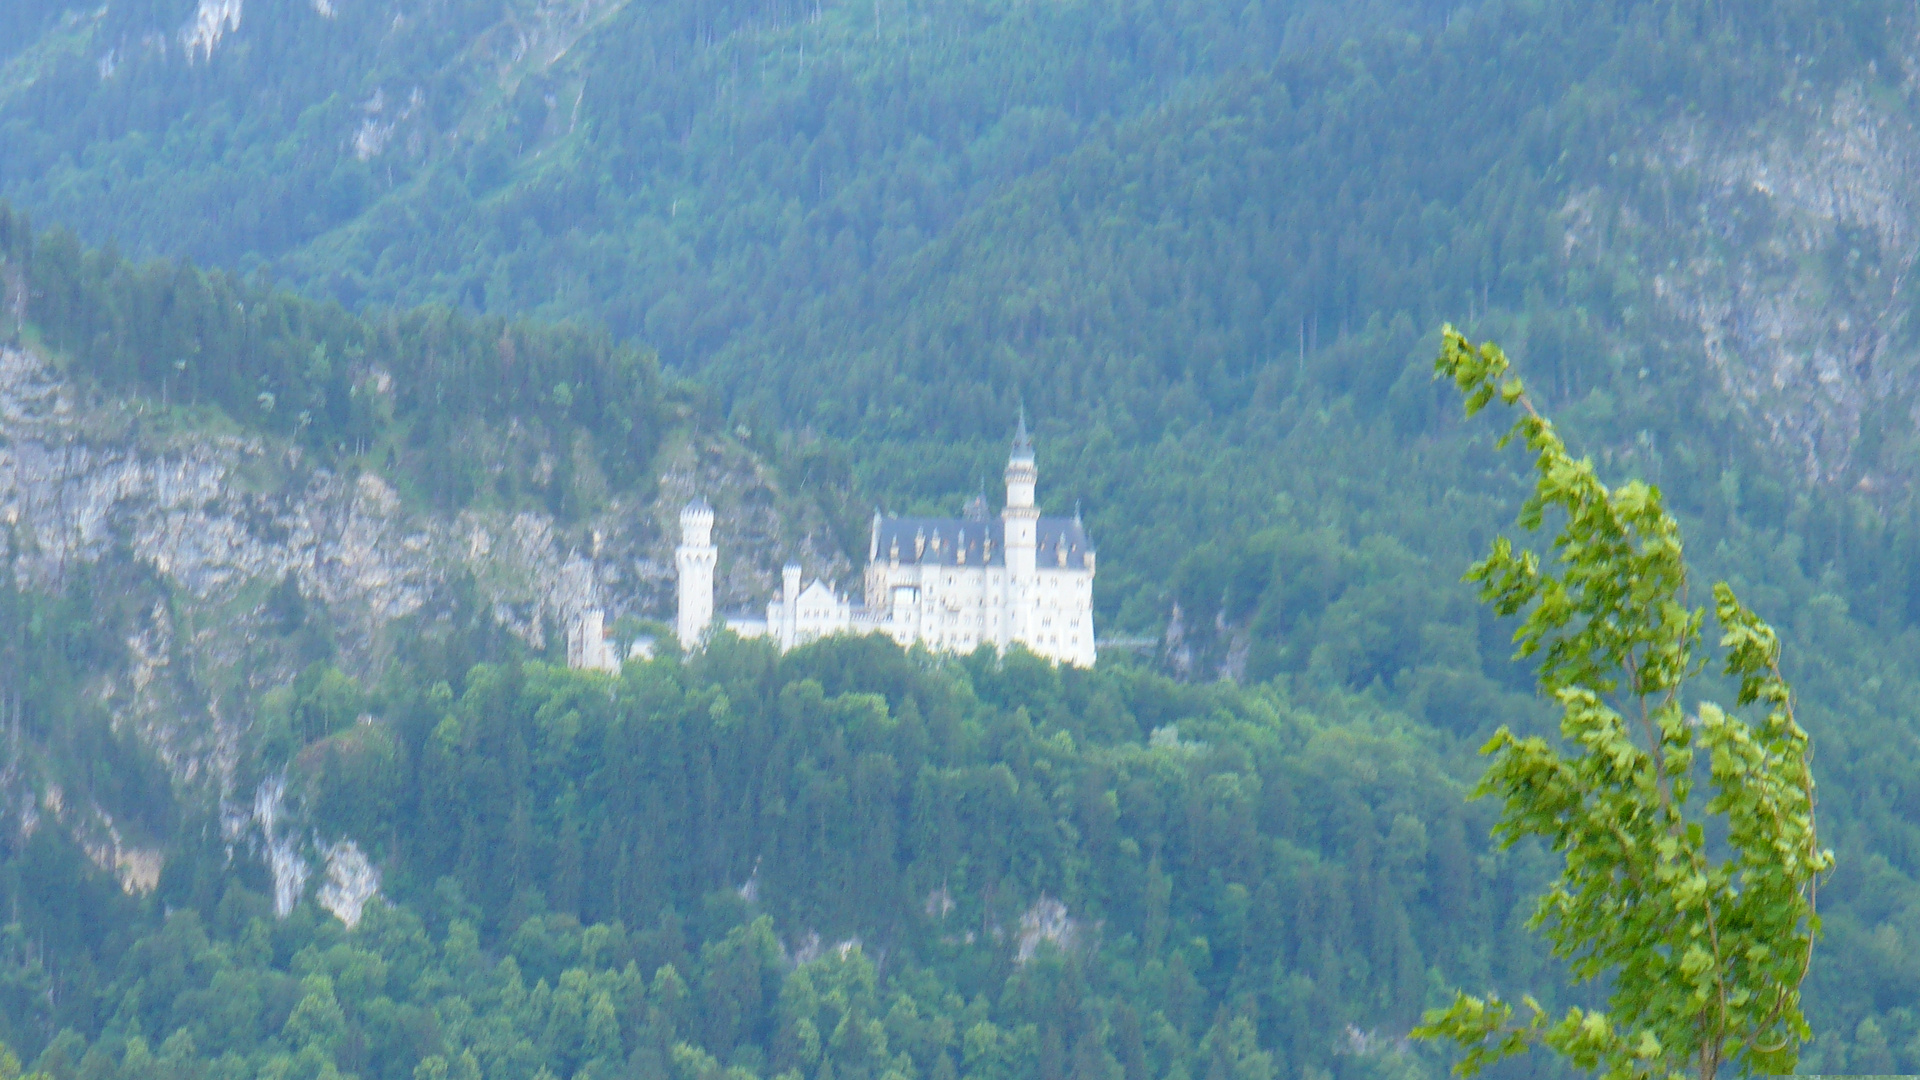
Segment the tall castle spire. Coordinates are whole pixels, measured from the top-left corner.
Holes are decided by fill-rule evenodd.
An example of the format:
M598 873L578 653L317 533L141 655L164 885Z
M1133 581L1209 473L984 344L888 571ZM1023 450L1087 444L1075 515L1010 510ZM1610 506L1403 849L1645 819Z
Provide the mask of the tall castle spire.
M1006 507L1009 511L1018 510L1032 512L1034 505L1034 495L1037 478L1037 468L1033 443L1029 434L1022 405L1019 413L1017 426L1005 474L1007 489Z
M1035 566L1039 513L1035 503L1037 472L1033 443L1028 431L1022 406L1008 463L1005 470L1006 498L1003 514L1005 560L1010 573L1017 579L1031 577Z

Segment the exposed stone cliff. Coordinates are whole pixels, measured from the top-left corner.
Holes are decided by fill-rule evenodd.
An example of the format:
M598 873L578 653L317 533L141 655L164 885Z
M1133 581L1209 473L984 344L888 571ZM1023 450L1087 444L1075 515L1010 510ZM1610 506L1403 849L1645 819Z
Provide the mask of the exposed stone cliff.
M377 471L320 466L289 444L238 431L215 414L183 415L144 401L104 398L73 383L35 352L10 347L0 351L0 552L23 588L57 593L84 567L129 569L147 591L128 624L112 628L126 642L125 664L88 689L157 753L183 791L241 806L259 803L260 792L235 791L252 705L259 691L287 682L309 660L283 642L271 598L276 589L297 588L305 618L322 624L336 664L363 675L376 671L393 648L388 631L401 618L437 610L454 580L471 576L496 621L539 651L584 607L599 606L610 616L671 620L674 587L672 553L679 507L697 491L717 506L723 554L717 592L722 607L765 601L780 563L795 556L832 577L849 570L820 509L783 492L767 467L730 439L682 431L661 453L663 471L644 498L614 494L587 520L562 521L543 511L469 509L446 515L412 505ZM126 845L106 811L44 798L54 778L19 775L5 780L29 827L51 818L85 836L102 865L119 865L129 887L150 887L157 872L149 856ZM343 910L356 912L368 885L341 840L324 848ZM280 800L271 814L238 814L239 827L272 831Z
M1908 322L1920 221L1915 185L1920 175L1920 139L1907 102L1919 88L1910 74L1900 90L1849 83L1830 93L1802 90L1750 124L1731 128L1691 115L1654 134L1644 146L1616 155L1616 180L1574 193L1562 212L1567 250L1576 266L1594 267L1652 298L1661 313L1690 328L1728 398L1811 480L1875 489L1912 483L1916 472L1887 442L1920 425L1913 392L1920 353Z

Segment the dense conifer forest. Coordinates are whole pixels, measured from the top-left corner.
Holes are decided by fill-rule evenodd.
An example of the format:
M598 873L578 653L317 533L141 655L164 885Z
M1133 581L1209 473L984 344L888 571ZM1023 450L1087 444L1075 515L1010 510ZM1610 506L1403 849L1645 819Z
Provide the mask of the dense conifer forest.
M1689 558L1779 625L1815 752L1822 830L1838 856L1807 996L1811 1073L1920 1071L1920 510L1913 502L1912 296L1899 285L1850 449L1815 461L1740 395L1667 296L1694 218L1728 251L1750 238L1659 165L1658 140L1698 129L1788 131L1787 105L1849 93L1910 118L1919 20L1891 0L1631 0L766 3L246 0L230 21L202 0L16 1L0 11L0 340L46 353L93 399L138 398L144 424L267 438L336 469L381 475L414 505L587 514L604 488L648 489L676 427L729 437L828 509L857 563L872 507L949 512L999 470L1016 407L1034 417L1048 511L1082 509L1100 548L1101 631L1161 642L1074 672L1020 654L937 657L856 639L781 654L727 637L606 674L572 672L468 603L400 625L380 671L349 670L291 590L272 595L308 663L297 678L214 704L245 721L226 803L180 775L90 693L132 648L113 628L161 571L123 560L80 569L51 594L0 577L0 709L11 785L34 769L167 851L155 889L132 893L77 840L8 809L0 849L0 1043L56 1079L222 1077L1374 1080L1442 1076L1447 1059L1403 1036L1456 986L1579 1000L1523 924L1551 859L1489 840L1494 808L1466 800L1488 735L1551 724L1508 637L1459 576L1514 515L1527 467L1430 380L1440 322L1499 338L1605 476L1657 482L1687 529ZM276 782L313 843L353 838L381 870L381 891L350 928L304 893L278 915L270 847L222 817ZM1813 256L1835 304L1912 264L1861 232ZM1619 203L1598 226L1575 228L1598 191Z
M352 931L310 904L277 921L260 871L235 872L212 841L169 872L157 896L170 912L138 918L111 882L92 885L93 909L53 915L83 862L46 840L16 858L13 895L46 921L9 975L15 1040L68 1067L242 1075L275 1069L404 1077L417 1068L483 1075L718 1075L723 1067L764 1075L1202 1075L1264 1076L1340 1067L1342 1025L1363 1015L1408 1024L1426 1002L1433 969L1496 980L1537 970L1484 837L1486 823L1408 722L1355 699L1331 725L1281 691L1182 686L1127 667L1085 676L983 654L944 666L852 640L776 658L761 645L718 643L696 662L635 665L619 680L526 662L475 667L456 696L446 682L371 692L319 678L297 689L283 715L307 736L292 783L308 785L320 826L370 839L388 867L387 897ZM1395 1074L1411 1067L1389 1051L1354 1063ZM370 703L391 725L368 731L351 718ZM38 1043L35 1020L74 1033ZM101 934L122 919L145 930Z

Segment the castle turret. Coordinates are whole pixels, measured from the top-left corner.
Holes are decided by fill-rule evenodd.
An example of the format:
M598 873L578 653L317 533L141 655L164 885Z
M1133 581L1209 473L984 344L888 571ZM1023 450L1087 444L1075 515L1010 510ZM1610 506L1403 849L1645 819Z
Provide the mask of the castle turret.
M684 649L697 648L714 618L714 578L718 551L712 542L713 510L702 498L697 497L680 512L681 542L675 552L679 576L676 633Z

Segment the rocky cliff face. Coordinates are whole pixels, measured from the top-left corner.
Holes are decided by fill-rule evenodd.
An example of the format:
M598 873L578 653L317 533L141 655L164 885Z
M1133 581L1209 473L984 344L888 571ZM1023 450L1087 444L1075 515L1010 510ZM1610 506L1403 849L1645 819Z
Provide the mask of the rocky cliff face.
M1616 157L1618 180L1577 192L1564 207L1565 243L1575 262L1625 280L1690 331L1728 396L1808 479L1875 490L1911 484L1916 471L1887 441L1920 425L1913 389L1920 358L1910 323L1913 272L1920 222L1914 184L1920 173L1920 138L1908 103L1920 86L1910 69L1899 89L1851 83L1827 94L1802 90L1760 120L1731 130L1691 116L1655 133L1645 145Z
M662 457L664 470L646 497L614 496L589 520L566 522L540 511L471 509L447 515L414 507L378 472L315 465L293 446L234 430L216 416L186 417L144 401L107 399L83 390L32 350L0 349L0 557L25 589L57 593L83 566L131 568L149 591L123 627L126 663L90 688L123 725L156 751L182 789L238 806L260 806L260 793L234 790L252 703L259 691L286 683L309 659L286 645L272 596L295 588L306 619L320 623L341 667L369 674L392 652L389 629L406 616L435 611L456 579L471 577L497 622L540 651L585 608L670 622L674 595L673 549L679 508L697 492L716 505L723 556L717 588L721 608L765 601L782 561L798 557L816 572L843 577L850 567L818 507L784 493L766 466L730 440L684 431ZM128 850L105 811L43 798L55 778L14 777L8 786L24 800L22 821L57 820L89 838L102 865L119 864L128 886L152 887L151 854ZM326 858L344 909L357 911L366 883L349 850L334 844ZM240 813L234 840L286 817L274 798L270 813Z

